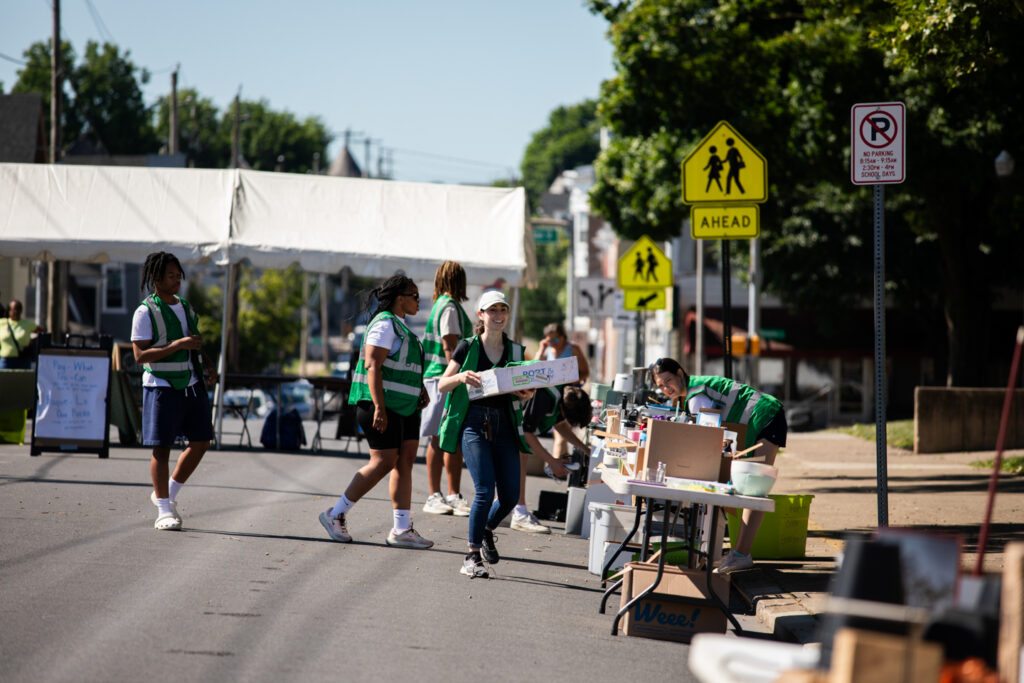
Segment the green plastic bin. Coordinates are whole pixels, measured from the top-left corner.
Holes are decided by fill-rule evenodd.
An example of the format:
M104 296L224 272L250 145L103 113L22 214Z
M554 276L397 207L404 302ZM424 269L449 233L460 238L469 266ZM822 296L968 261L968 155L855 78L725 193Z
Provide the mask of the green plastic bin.
M751 554L754 559L796 559L805 557L806 542L809 520L809 510L813 495L769 495L775 502L775 511L766 514L752 546ZM728 514L728 521L730 544L735 546L739 531L740 517L737 510Z

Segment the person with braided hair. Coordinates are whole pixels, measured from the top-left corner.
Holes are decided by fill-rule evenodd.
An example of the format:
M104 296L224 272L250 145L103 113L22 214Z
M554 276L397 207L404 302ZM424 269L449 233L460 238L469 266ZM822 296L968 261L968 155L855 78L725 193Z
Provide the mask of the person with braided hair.
M438 435L445 399L438 391L437 387L440 376L448 366L458 342L473 335L473 324L461 305L466 299L466 272L458 262L446 261L436 270L434 281L433 305L428 318L424 339L426 363L424 384L431 403L424 409L420 435L430 439L426 453L426 461L430 494L423 507L423 511L434 514L453 514L457 516L468 516L470 512L469 502L461 495L462 454L460 449L453 453L442 451ZM447 471L448 496L441 493L441 479L442 465Z
M153 447L150 469L153 488L150 499L159 511L153 527L158 530L180 530L183 523L176 504L177 495L194 471L208 449L213 437L210 402L203 382L204 368L210 383L216 382L216 371L209 357L203 353L198 317L186 300L179 296L184 272L178 259L168 251L148 254L142 270L141 291L153 290L134 311L131 336L135 359L143 368L143 444ZM180 435L185 437L188 445L179 457L173 473L169 476L169 451Z
M411 522L412 471L418 446L421 410L428 400L423 385L424 353L420 342L406 325L406 316L415 315L419 308L419 292L412 279L397 273L371 291L367 300L376 299L377 307L364 335L358 361L353 374L348 403L356 405L357 420L369 444L370 461L359 469L336 504L319 515L319 520L333 540L344 543L353 540L347 529L346 514L359 500L390 473L389 493L393 504L393 526L385 540L388 546L427 550L434 543L416 533Z

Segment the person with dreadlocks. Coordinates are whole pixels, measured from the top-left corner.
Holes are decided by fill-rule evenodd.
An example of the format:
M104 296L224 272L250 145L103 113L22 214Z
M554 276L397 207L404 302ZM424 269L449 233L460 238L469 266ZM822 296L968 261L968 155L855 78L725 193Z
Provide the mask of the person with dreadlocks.
M426 453L426 461L430 494L423 507L424 512L436 514L453 514L457 516L468 516L470 512L469 502L461 495L462 454L460 449L453 453L442 451L438 435L445 399L438 391L437 387L440 376L447 367L458 343L473 334L473 324L461 305L466 299L466 272L458 262L446 261L436 270L434 281L433 304L427 323L424 339L426 364L424 384L431 402L424 410L420 436L430 438ZM441 479L442 465L447 471L448 496L441 493Z
M178 259L172 253L156 252L148 255L142 269L141 291L153 290L134 312L131 336L136 361L143 366L143 445L153 446L150 470L154 490L149 498L159 511L153 527L158 530L180 530L183 523L176 504L177 496L209 448L213 435L210 403L202 380L204 369L200 364L201 358L211 382L216 381L216 371L208 356L203 353L198 317L187 301L179 296L184 272ZM187 446L179 457L173 473L169 476L169 451L180 435L186 438Z
M415 315L419 308L419 293L414 281L400 273L387 279L371 292L366 301L377 300L377 308L365 332L349 395L349 403L356 405L357 420L369 444L370 461L359 469L336 504L319 515L319 520L333 540L344 543L353 540L347 529L346 516L350 509L390 472L389 492L393 505L393 526L386 539L387 545L415 549L426 549L433 546L433 541L425 539L416 532L411 523L412 470L418 446L421 410L428 400L423 385L424 354L420 342L406 325L406 316Z

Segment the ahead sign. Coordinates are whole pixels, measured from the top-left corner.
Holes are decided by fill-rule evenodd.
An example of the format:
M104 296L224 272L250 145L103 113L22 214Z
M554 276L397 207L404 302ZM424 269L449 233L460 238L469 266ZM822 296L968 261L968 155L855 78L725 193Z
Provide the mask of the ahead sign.
M904 126L905 108L902 102L855 104L851 110L851 181L855 184L897 184L904 182L905 131Z

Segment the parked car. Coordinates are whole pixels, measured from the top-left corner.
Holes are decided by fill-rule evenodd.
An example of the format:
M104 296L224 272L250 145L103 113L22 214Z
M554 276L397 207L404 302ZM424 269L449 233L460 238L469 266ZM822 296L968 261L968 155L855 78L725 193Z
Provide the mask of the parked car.
M229 389L224 392L224 407L229 408L240 408L250 401L249 416L264 418L274 407L274 400L269 393L261 389L250 390L246 389Z
M283 413L293 409L297 410L301 419L306 420L315 419L313 393L313 386L308 380L301 379L281 385L281 400Z

